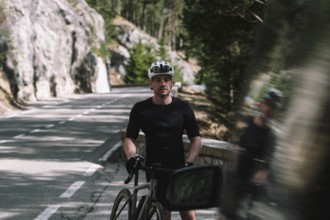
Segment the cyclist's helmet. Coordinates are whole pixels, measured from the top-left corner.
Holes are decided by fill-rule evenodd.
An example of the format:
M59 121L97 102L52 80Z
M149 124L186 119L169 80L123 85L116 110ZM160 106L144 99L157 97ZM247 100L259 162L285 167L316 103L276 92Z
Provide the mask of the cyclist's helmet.
M151 78L157 75L170 75L172 77L174 74L174 70L172 66L167 62L163 61L158 61L154 63L153 63L148 70L148 75L149 79L153 79Z
M271 104L275 107L277 108L281 106L282 92L275 88L270 88L264 96L264 100L268 101Z

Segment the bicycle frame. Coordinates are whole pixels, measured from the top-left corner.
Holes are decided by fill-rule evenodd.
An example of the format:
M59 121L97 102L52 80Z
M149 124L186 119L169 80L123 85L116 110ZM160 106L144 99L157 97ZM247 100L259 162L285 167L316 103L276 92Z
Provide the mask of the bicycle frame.
M148 182L144 184L138 185L139 175L139 171L138 171L135 176L134 182L133 197L136 201L133 201L133 204L132 209L134 209L133 215L134 217L134 214L138 214L138 216L137 220L142 220L146 219L147 215L149 214L148 212L153 202L157 202L158 200L156 196L156 192L158 184L158 179L154 177L154 173L152 171L150 182ZM146 196L145 200L144 200L140 211L137 213L136 212L137 197L138 191L147 188L148 188L148 193ZM142 170L146 170L149 168L142 168ZM163 170L167 170L165 169L160 169Z
M138 183L139 179L139 171L137 171L137 172L135 175L134 182L134 186L132 196L132 212L133 220L138 219L136 220L144 219L145 210L149 210L146 208L148 208L147 204L150 197L151 182L149 182L142 184L139 185ZM139 213L135 213L137 212L137 204L138 192L144 189L148 189L149 191L149 192L146 196L146 198L143 203L143 204ZM136 216L137 215L139 216Z
M120 215L121 213L130 201L131 199L132 203L131 210L130 209L131 214L128 219L133 220L144 220L148 214L148 212L150 209L150 205L152 205L152 202L156 202L157 201L156 194L156 189L158 184L158 180L152 176L150 182L144 183L139 185L139 170L137 170L134 177L134 186L132 190L131 189L132 194L130 196L121 208L117 214L114 219L117 219ZM138 198L138 192L144 189L148 189L148 194L147 192L146 197L141 205L141 209L137 213L137 205L140 205L137 200ZM146 170L146 168L142 168L141 170ZM126 184L130 181L125 181Z
M118 211L122 212L122 202L124 202L129 215L128 220L142 220L149 219L156 217L161 220L164 219L164 209L163 205L172 211L181 211L195 209L218 207L220 200L222 184L223 181L221 167L214 165L187 167L175 170L166 169L155 165L155 166L139 168L139 170L149 171L151 175L151 181L144 184L138 185L139 176L139 172L137 169L129 174L129 176L125 182L127 184L133 177L135 174L134 188L130 190L126 188L122 189L118 194L114 203L111 215L111 220L117 219L120 214ZM157 191L158 183L158 173L168 173L165 186L161 191ZM138 206L137 205L138 192L143 189L148 189L148 192L143 202L142 196ZM156 193L162 198L162 203L159 202L157 198ZM193 186L196 182L198 186ZM128 217L121 215L126 219Z

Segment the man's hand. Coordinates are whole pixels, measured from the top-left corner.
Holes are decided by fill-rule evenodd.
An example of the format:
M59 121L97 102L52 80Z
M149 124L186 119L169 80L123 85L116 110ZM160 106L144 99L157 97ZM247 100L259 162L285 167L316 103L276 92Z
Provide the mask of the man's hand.
M143 157L139 156L141 155L136 154L136 155L130 158L126 163L126 169L129 174L130 174L132 170L133 170L135 165L137 166L137 168L141 167L141 162L140 162Z

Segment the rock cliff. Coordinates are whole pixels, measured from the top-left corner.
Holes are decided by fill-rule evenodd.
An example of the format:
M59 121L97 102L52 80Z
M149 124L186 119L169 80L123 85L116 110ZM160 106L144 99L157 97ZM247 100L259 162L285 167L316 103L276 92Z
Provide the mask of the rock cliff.
M105 41L105 27L103 18L83 0L0 0L0 114L13 105L7 104L11 101L32 101L48 99L52 97L63 97L75 93L103 93L110 92L109 75L109 68L113 70L116 79L123 79L126 74L125 65L130 56L129 51L138 42L152 43L157 51L160 47L155 39L121 17L117 17L112 21L117 30L116 46L111 48L112 57L111 61L107 60L107 68L104 62L104 59L96 55ZM170 62L180 68L183 75L183 83L192 84L198 70L195 66L181 58L177 52L169 50Z
M102 17L83 0L72 1L62 0L0 0L0 10L1 14L0 23L0 53L5 56L5 60L2 64L3 72L2 74L10 84L11 92L18 100L29 101L46 99L50 97L61 97L65 95L82 92L105 92L109 91L109 85L107 81L102 80L103 84L96 86L98 77L102 75L107 76L104 62L94 53L99 49L101 44L104 40L104 22Z
M126 75L126 71L124 65L128 60L130 56L129 50L135 46L139 42L152 45L156 52L160 47L156 39L152 37L136 26L125 19L119 16L118 16L113 20L113 24L116 28L118 34L116 38L117 45L112 46L111 49L112 55L111 64L118 76L122 78ZM175 64L176 67L181 69L183 76L183 83L188 84L194 84L195 75L199 71L199 67L192 62L187 62L178 52L170 50L168 47L168 56L170 59L171 64ZM162 59L159 56L158 59Z

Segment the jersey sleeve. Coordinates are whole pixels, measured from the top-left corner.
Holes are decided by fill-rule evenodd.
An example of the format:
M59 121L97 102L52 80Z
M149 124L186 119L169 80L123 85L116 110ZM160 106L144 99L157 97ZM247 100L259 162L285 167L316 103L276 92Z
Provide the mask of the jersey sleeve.
M198 124L194 113L191 107L186 102L185 110L184 115L185 113L185 129L189 138L194 138L192 137L200 136L200 133Z
M130 113L129 120L126 130L126 137L133 138L133 139L137 139L139 134L140 128L140 122L139 118L140 118L138 114L137 107L138 106L134 105Z

